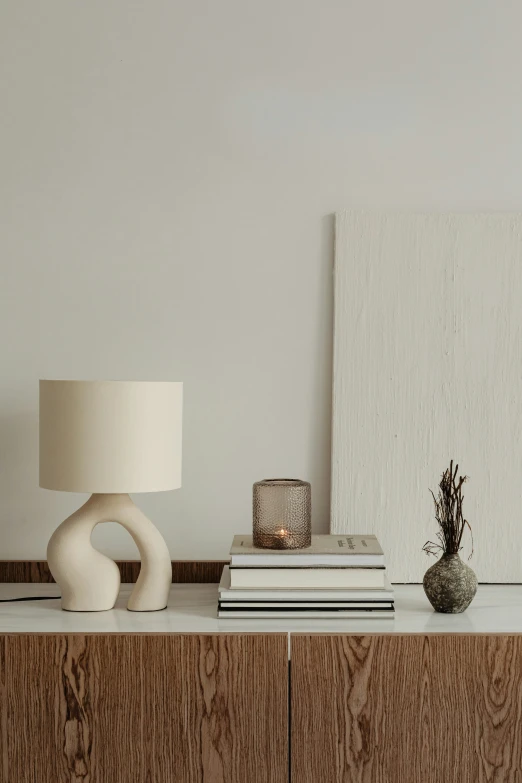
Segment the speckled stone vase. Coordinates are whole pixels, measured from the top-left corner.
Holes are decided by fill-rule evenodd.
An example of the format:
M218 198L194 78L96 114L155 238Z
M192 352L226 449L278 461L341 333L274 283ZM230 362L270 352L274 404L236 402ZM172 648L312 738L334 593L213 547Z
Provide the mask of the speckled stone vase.
M429 568L424 577L423 584L425 592L435 611L443 613L462 613L469 605L477 592L477 578L473 570L463 562L458 554L444 554L434 565Z

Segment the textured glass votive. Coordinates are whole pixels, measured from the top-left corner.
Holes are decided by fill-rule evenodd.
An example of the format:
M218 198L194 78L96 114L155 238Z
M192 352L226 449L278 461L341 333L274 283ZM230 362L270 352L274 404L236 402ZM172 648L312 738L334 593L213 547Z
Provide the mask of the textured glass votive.
M307 482L294 479L267 479L253 484L253 544L257 547L271 549L296 549L311 546L311 485Z

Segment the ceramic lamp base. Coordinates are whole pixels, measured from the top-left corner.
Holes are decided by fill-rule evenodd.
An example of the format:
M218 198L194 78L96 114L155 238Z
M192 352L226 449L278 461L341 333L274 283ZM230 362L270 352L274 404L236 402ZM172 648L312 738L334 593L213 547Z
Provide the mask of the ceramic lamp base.
M93 494L87 502L60 525L49 540L47 558L52 575L62 590L62 609L70 611L104 611L114 608L120 586L120 572L115 562L94 548L91 543L91 534L97 524L105 522L118 522L130 533L138 548L141 560L141 570L126 607L132 611L156 611L166 608L172 577L172 570L169 552L165 541L155 526L139 509L127 494Z

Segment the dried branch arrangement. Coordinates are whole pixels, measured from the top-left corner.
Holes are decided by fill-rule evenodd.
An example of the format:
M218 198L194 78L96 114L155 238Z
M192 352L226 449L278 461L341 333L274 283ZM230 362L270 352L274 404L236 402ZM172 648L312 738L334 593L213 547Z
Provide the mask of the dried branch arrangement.
M460 476L457 483L458 465L453 470L453 459L449 468L444 473L439 484L439 490L437 498L431 489L430 491L434 500L435 510L435 517L439 525L439 529L437 534L438 542L427 541L422 549L428 554L437 555L441 553L446 554L456 554L460 551L463 534L466 527L470 530L472 543L472 550L468 559L473 555L473 539L471 527L468 521L464 519L462 509L464 497L462 493L463 484L467 481L467 476Z

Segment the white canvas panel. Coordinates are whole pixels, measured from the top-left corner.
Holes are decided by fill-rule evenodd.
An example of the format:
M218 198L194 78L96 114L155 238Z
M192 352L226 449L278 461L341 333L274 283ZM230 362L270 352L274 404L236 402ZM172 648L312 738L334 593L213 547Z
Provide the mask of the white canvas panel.
M522 216L518 214L442 214L347 212L336 215L334 396L333 401L332 532L377 533L387 556L392 581L420 581L433 559L422 553L422 545L437 532L429 488L436 489L440 475L453 457L470 478L465 490L464 512L473 529L475 552L470 564L482 582L522 582ZM463 556L469 555L469 536Z

